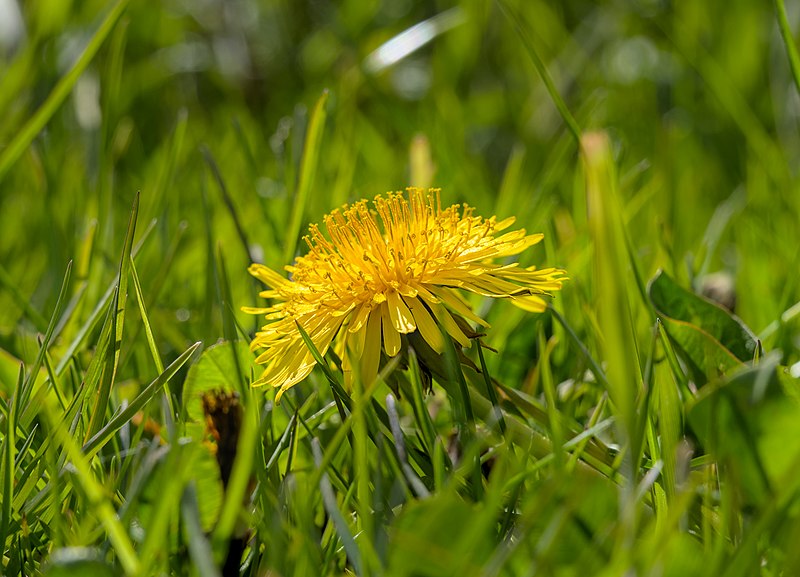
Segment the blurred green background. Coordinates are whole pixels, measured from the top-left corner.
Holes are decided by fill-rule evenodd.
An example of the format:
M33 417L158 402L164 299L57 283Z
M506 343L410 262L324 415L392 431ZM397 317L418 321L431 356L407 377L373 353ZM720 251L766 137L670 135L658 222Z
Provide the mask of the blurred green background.
M727 270L736 278L738 312L758 330L796 299L797 224L798 100L771 4L746 1L507 2L510 18L493 2L358 1L354 2L169 1L154 3L132 2L103 47L40 135L0 183L0 263L20 293L39 311L51 310L67 260L75 258L91 278L110 279L134 192L142 191L141 223L158 220L138 267L145 286L156 276L167 248L178 242L178 253L153 300L153 314L171 328L161 336L180 349L186 341L215 334L207 316L206 253L210 242L224 249L238 304L253 302L244 270L249 259L238 237L245 236L250 254L276 268L282 265L285 223L292 205L308 113L324 90L330 91L319 165L303 220L312 221L341 203L418 183L410 182L409 149L419 134L427 139L434 171L430 184L442 188L444 202L469 202L483 215L518 216L520 226L549 233L548 263L568 268L575 277L566 292L590 291L583 279L586 209L579 183L577 151L536 71L514 23L518 20L550 71L558 89L584 130L603 129L611 134L619 164L631 238L648 277L661 265L686 280L689 274ZM0 150L15 136L71 64L110 7L105 2L31 1L19 5L20 25L13 27L14 0L4 0L6 22L0 62ZM30 326L18 304L5 289L0 297L0 335L7 349L27 354L15 328ZM721 234L707 233L713 215L722 205L732 215ZM233 207L226 206L202 150L217 164ZM423 26L392 45L385 44L416 25ZM89 254L80 253L91 235L95 239ZM375 56L382 45L389 61ZM242 227L236 232L232 210Z
M134 192L142 191L141 223L158 219L139 266L145 286L175 242L178 252L154 301L154 315L170 319L167 338L174 346L215 332L208 324L205 281L208 244L224 250L239 304L249 304L253 298L243 271L249 259L238 237L245 236L251 255L279 268L309 111L324 90L330 91L319 165L303 221L312 221L339 204L411 184L408 153L417 135L427 138L434 171L430 184L442 188L445 202L469 202L482 214L516 215L521 226L550 233L549 263L575 271L568 292L584 291L586 207L577 183L577 150L534 68L514 20L525 29L582 128L609 130L619 162L630 234L648 277L660 265L685 279L691 273L727 270L736 278L739 313L758 330L769 323L796 296L797 231L798 99L770 4L747 1L508 2L511 19L494 2L329 2L171 1L155 3L132 2L104 46L50 122L0 184L0 263L19 291L39 311L51 310L67 260L74 258L87 276L109 279ZM19 26L13 27L15 1L4 0L6 22L0 64L0 150L5 146L48 95L109 9L107 2L31 1L18 6ZM31 323L6 289L0 297L0 336L6 344ZM233 205L226 206L201 150L214 158ZM720 205L733 214L725 230L706 232ZM429 25L394 46L384 44L422 21ZM91 234L96 240L87 255L81 252ZM396 63L375 57L380 46ZM236 232L232 210L242 225Z
M467 471L433 469L445 460L442 444L423 446L420 424L406 418L407 437L430 470L417 471L436 497L428 502L396 487L380 448L369 445L366 473L349 461L356 449L335 460L344 476L336 487L378 561L404 575L447 574L414 566L418 532L432 545L418 563L435 560L438 546L477 568L510 561L507 575L526 575L530 558L572 576L616 559L615 576L635 562L659 575L665 558L673 575L702 574L701 552L735 575L758 566L766 576L800 565L788 552L798 531L782 533L793 514L740 494L738 482L701 443L684 493L676 492L679 441L694 437L685 422L696 400L683 370L652 332L656 316L643 285L663 268L683 287L702 293L718 282L737 313L797 377L800 343L795 312L774 323L800 299L800 178L800 101L772 2L741 0L479 1L325 0L131 0L88 65L17 158L9 153L117 4L93 0L0 0L0 397L11 398L21 360L31 367L57 299L68 261L74 260L67 309L48 352L63 365L76 398L99 335L108 292L117 274L132 203L140 190L136 265L157 349L167 365L198 340L207 347L233 334L230 311L249 334L259 322L238 309L259 304L258 287L245 270L255 260L278 270L297 252L305 226L341 204L412 185L441 187L443 203L469 203L479 215L516 216L518 225L547 238L522 256L522 263L565 268L571 278L551 302L575 331L575 342L550 313L532 317L506 303L473 298L471 303L489 322L487 362L493 377L530 395L503 401L533 439L541 433L558 448L521 457L490 436L465 448L503 462L499 473L463 500ZM289 394L314 422L286 463L282 436L291 429L291 411L263 404L263 451L276 451L285 474L249 463L259 482L257 532L285 574L304 575L324 561L330 575L343 567L348 532L332 527L306 474L313 470L310 437L330 442L338 423L325 379L319 371ZM639 513L648 529L621 558L630 521L617 500L620 465L610 423L616 417L589 357L576 353L576 340L600 362L626 357L643 374L674 388L637 397L648 449L629 480L642 480L664 457L666 472ZM579 148L536 67L539 58L582 131L607 131L618 171L621 213L599 226L620 220L630 254L621 269L598 270ZM130 300L116 381L108 416L158 373L134 301ZM611 289L625 287L635 349L605 353L603 278ZM94 468L132 517L148 507L114 463L128 463L116 437ZM608 461L592 462L576 440L566 469L559 443L594 425ZM299 192L306 141L315 116L322 130L307 197ZM770 429L771 412L755 424L772 434L768 463L796 463L783 444L799 436ZM457 427L441 392L426 399L441 440ZM99 524L81 520L56 545L97 543ZM515 492L496 543L485 540L509 481ZM19 467L39 467L47 438L41 428ZM374 501L354 505L346 480L365 478ZM50 527L35 527L30 551L50 550ZM370 504L381 528L392 526L400 546L389 550L385 531L370 532ZM523 536L513 546L504 538L518 512ZM727 456L745 452L750 434L744 429ZM800 4L789 3L788 24L800 28ZM284 498L298 506L296 517L273 506ZM798 494L788 482L781 508ZM160 552L163 567L173 554L172 542ZM51 488L49 477L24 496ZM773 531L760 542L750 527ZM498 501L481 501L482 486ZM544 546L538 538L563 530ZM464 536L474 518L484 524ZM171 388L180 401L181 378ZM413 413L407 397L401 413Z

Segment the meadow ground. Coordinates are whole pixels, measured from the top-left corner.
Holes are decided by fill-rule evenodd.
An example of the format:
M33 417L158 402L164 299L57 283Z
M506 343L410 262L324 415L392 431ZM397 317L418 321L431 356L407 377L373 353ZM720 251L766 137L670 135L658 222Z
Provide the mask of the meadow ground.
M780 0L446 1L117 0L0 0L0 511L1 575L475 576L771 576L800 574L800 331L800 176L800 62L796 49L800 6ZM278 272L307 251L306 228L337 207L409 186L439 188L442 205L469 204L482 217L517 218L509 229L545 234L537 245L501 253L494 263L563 268L568 278L540 312L530 312L505 299L464 292L468 306L491 326L449 326L431 301L409 305L422 329L399 338L384 331L385 355L371 351L378 378L362 362L344 376L350 357L341 347L325 350L308 322L278 359L292 366L291 351L322 361L277 401L273 387L250 387L263 373L248 345L265 320L240 308L269 306L248 266L260 262ZM488 278L459 271L461 285ZM323 260L310 262L309 274L326 270ZM473 229L449 231L467 242ZM385 322L400 323L397 304ZM381 337L368 320L363 333Z

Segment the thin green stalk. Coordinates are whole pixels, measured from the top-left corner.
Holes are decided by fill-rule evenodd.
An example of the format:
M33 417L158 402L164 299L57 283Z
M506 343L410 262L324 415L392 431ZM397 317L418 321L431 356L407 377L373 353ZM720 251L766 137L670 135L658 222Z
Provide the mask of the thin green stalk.
M286 243L282 262L291 262L294 256L298 239L310 192L314 182L321 145L321 141L326 118L326 105L328 97L328 91L324 90L317 102L311 116L304 146L298 183L288 227L286 231Z
M582 131L559 93L551 76L534 45L531 32L525 25L524 19L520 14L515 14L505 0L497 0L502 11L513 24L529 55L553 102L566 125L577 144L580 144Z
M796 88L800 94L800 56L795 45L789 24L785 6L783 0L774 0L780 32L784 42L789 60L793 78Z

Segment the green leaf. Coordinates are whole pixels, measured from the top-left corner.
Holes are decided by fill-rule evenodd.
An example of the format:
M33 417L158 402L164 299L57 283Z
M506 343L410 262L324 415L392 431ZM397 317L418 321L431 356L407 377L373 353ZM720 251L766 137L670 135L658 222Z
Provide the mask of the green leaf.
M238 341L232 344L228 342L222 342L205 349L201 355L199 360L190 367L184 386L182 398L184 409L190 420L198 422L205 420L202 405L202 398L205 393L213 391L235 392L239 390L239 377L236 373L237 369L233 354L234 349L239 360L238 366L248 374L256 368L253 355L246 343L242 341Z
M742 488L750 503L765 504L780 495L786 495L800 487L800 480L795 473L800 463L800 398L796 390L797 382L786 374L786 369L778 365L778 354L766 356L758 366L744 369L719 384L702 390L688 414L689 422L702 443L729 471Z
M396 577L410 576L479 575L479 570L488 560L495 545L491 532L491 524L486 522L487 511L477 505L472 505L449 493L442 493L431 498L409 504L395 522L390 533L389 566L387 574Z
M662 319L666 332L689 367L694 378L701 384L754 358L758 343L756 336L740 319L712 302L681 287L663 271L659 271L649 284L648 295L657 313Z

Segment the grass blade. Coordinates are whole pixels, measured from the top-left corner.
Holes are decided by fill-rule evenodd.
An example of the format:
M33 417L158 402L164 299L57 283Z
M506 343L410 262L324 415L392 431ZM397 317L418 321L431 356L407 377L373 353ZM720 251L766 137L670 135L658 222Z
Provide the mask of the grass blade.
M3 491L2 504L2 511L0 519L0 545L5 550L6 538L11 518L14 489L15 463L16 412L14 398L8 401L8 409L6 417L6 429L2 447L2 487ZM24 373L24 367L20 365L18 380L14 397L18 397L22 393Z
M99 386L87 433L88 439L97 433L105 416L111 389L116 373L120 353L126 304L129 272L131 267L133 242L138 214L139 202L139 193L136 193L133 204L119 268L119 280L113 301L113 308L110 316L111 324L108 338L112 340L106 350Z
M18 415L20 410L24 410L30 397L38 375L45 358L46 352L65 303L67 296L72 266L72 261L70 261L67 266L62 284L53 314L48 325L47 331L41 343L38 355L23 385L21 393L16 399Z
M531 32L525 27L523 16L514 13L506 0L498 0L498 4L503 12L513 24L528 53L554 104L576 142L580 144L582 132L556 87L554 82L534 45Z
M777 16L780 32L785 45L795 86L800 94L800 56L794 43L791 29L788 20L785 5L783 0L774 0Z
M337 504L335 495L329 479L327 475L322 468L323 459L318 439L314 438L312 441L312 447L314 454L314 460L318 470L322 471L320 476L319 485L325 509L332 519L338 535L347 554L348 558L354 567L356 575L362 575L363 571L361 561L361 555L354 538Z
M291 262L295 254L297 241L300 233L310 191L314 183L324 126L326 119L326 112L325 108L328 97L328 91L324 90L317 102L311 116L304 146L297 189L293 202L293 206L286 234L286 244L283 257L283 262Z
M186 362L202 343L196 342L185 351L157 377L132 401L123 410L118 413L101 429L94 434L84 445L82 451L89 456L98 450L126 423L140 410L147 404L157 391L164 387L175 374Z

